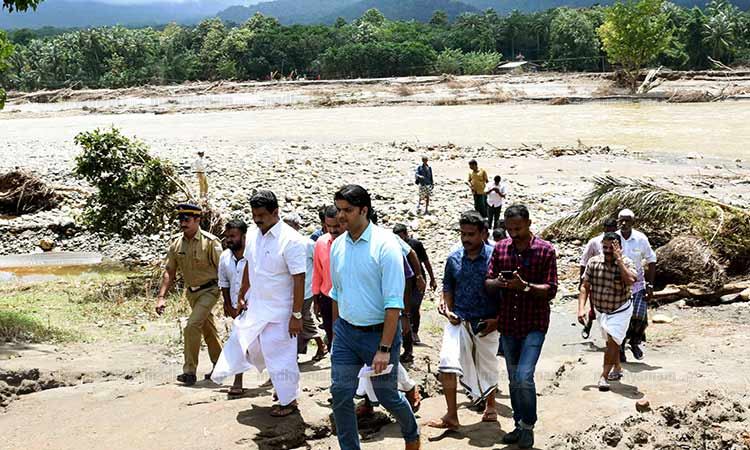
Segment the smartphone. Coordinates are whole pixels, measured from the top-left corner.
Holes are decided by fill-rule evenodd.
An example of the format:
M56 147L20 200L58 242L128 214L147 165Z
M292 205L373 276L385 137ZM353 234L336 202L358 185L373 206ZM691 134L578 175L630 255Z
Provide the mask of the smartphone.
M501 271L501 275L504 279L509 280L513 279L514 275L513 276L514 272L512 271Z

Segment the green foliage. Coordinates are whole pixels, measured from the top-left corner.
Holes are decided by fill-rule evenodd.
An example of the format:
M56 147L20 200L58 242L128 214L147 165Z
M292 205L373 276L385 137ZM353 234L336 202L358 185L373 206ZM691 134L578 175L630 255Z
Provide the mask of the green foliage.
M550 66L564 70L588 70L595 69L598 64L600 43L593 23L584 13L566 8L560 8L556 12L550 26L550 43L549 50Z
M26 11L30 8L34 9L44 0L3 0L2 8L0 8L0 11L7 8L9 12L18 11Z
M356 77L376 77L399 76L424 75L431 73L437 57L436 51L423 44L411 42L395 44L391 43L372 42L350 44L337 48L330 48L321 56L322 72L327 77L345 78Z
M118 234L126 238L139 234L153 233L162 229L174 206L173 196L178 190L177 177L174 168L170 162L149 155L147 146L139 141L129 139L114 128L110 130L98 130L79 133L75 138L75 143L81 146L83 151L76 159L75 176L88 182L96 188L97 192L88 199L86 208L82 216L83 224L96 231Z
M459 49L444 49L437 57L435 65L435 72L438 74L448 74L459 75L462 73L462 69L464 53Z
M41 320L31 315L19 312L18 311L0 311L0 343L8 342L25 343L60 342L68 341L74 339L72 334L44 324Z
M6 33L0 30L0 78L8 68L8 63L7 61L13 52L13 45L8 42ZM0 87L0 110L3 109L6 99L6 94L5 90Z
M492 10L460 14L452 23L453 12L434 11L429 22L389 20L377 9L368 10L350 23L341 18L332 25L282 25L273 17L256 14L241 24L229 25L214 17L191 27L169 24L162 29L109 27L65 31L60 29L16 30L9 36L16 50L6 58L7 70L0 74L0 84L8 89L25 90L71 88L112 88L150 84L172 84L186 81L227 79L246 80L285 77L339 77L417 75L437 73L491 73L500 54L511 60L518 56L560 70L599 70L604 57L625 70L633 87L641 67L654 63L677 69L704 69L712 66L709 57L728 65L750 59L750 13L740 11L723 0L715 0L703 11L697 8L688 10L661 0L631 0L611 6L580 9L561 8L531 13L516 11L504 16Z
M465 53L458 49L446 49L437 55L434 72L437 74L472 75L484 75L493 74L498 65L504 60L502 54L495 52L471 52Z
M621 65L630 82L631 91L635 91L637 84L637 77L640 69L654 60L668 49L672 41L672 30L668 25L668 18L662 9L663 0L627 0L626 3L617 3L607 9L605 22L598 30L603 47L612 63Z

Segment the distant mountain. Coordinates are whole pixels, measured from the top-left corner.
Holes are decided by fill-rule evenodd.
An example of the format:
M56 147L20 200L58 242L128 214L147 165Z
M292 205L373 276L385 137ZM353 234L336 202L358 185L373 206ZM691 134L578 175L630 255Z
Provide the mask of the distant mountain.
M612 4L616 0L461 0L462 2L472 6L482 11L489 9L495 9L499 15L507 14L515 10L526 12L542 11L547 9L565 6L575 8L589 7L595 4L606 5ZM703 8L710 0L670 0L674 3L680 6L690 8L697 6ZM750 9L750 0L730 0L730 3L737 5L740 9L745 10Z
M321 23L329 16L339 9L355 4L360 0L276 0L259 3L252 6L233 6L216 14L220 19L241 24L257 12L265 15L274 17L284 24L299 23L304 24Z
M142 0L45 0L34 10L9 13L5 10L0 11L0 28L6 29L25 28L37 28L48 26L65 28L70 27L80 27L121 25L136 26L161 25L171 22L189 24L196 23L205 18L215 16L217 12L244 0L152 0L146 3Z
M471 12L480 12L478 9L463 2L455 0L362 0L351 5L338 9L324 18L323 22L332 23L338 17L342 17L349 21L360 18L367 9L376 8L387 18L395 20L414 20L424 22L428 22L436 10L445 11L451 20L462 13Z

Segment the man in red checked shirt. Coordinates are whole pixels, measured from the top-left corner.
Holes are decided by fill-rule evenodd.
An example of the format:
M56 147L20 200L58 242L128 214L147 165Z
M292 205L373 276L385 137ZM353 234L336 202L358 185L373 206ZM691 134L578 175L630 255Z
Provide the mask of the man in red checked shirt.
M504 215L507 232L510 237L497 242L490 261L486 284L488 294L499 299L498 331L500 331L508 374L511 403L515 425L515 430L503 436L503 444L517 444L519 448L532 448L534 443L533 429L537 419L536 389L534 379L535 369L549 325L550 303L557 293L558 283L555 249L551 244L533 235L530 231L531 222L528 209L522 205L513 205L506 210Z

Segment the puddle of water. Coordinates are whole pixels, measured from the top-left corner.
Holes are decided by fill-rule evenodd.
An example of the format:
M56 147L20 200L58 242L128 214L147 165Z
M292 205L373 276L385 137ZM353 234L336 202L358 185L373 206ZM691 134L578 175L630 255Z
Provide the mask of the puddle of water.
M14 282L33 283L59 280L64 278L86 276L100 276L128 272L121 266L111 262L103 262L102 255L95 253L73 252L50 252L42 253L0 256L0 283Z
M123 267L115 264L102 264L100 265L84 265L62 266L43 266L21 267L15 268L7 267L0 269L0 283L17 282L27 284L54 281L72 277L92 277L109 275L123 273L128 273Z

